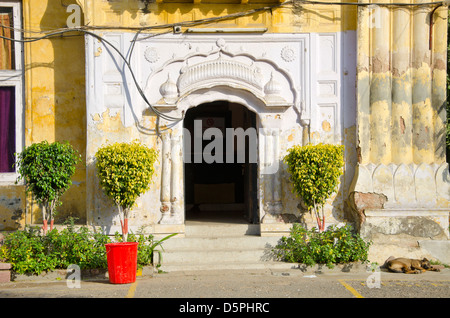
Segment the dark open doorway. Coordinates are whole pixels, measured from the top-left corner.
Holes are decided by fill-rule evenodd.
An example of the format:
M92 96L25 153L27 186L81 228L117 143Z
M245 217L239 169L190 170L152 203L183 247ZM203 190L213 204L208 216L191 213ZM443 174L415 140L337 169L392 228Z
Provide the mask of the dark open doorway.
M200 105L187 111L184 122L184 126L189 132L191 136L185 136L185 141L190 140L190 147L185 147L185 198L186 207L185 216L186 220L211 221L233 223L258 223L257 180L257 162L250 157L250 152L257 148L256 143L252 149L251 143L257 141L247 135L245 139L245 162L239 162L237 151L239 151L238 142L235 137L234 146L230 155L231 146L227 151L227 139L226 128L234 129L241 128L247 132L256 132L256 114L240 104L231 103L226 101L218 101ZM216 135L212 136L210 140L205 138L204 132L209 128L216 128L216 132L221 131L223 148L211 147L214 143ZM201 144L202 153L199 158L199 147L194 145L199 135L194 133L196 124L198 128L201 122L202 134L197 142ZM212 155L216 159L212 162L205 158L205 153ZM233 160L229 163L231 155Z

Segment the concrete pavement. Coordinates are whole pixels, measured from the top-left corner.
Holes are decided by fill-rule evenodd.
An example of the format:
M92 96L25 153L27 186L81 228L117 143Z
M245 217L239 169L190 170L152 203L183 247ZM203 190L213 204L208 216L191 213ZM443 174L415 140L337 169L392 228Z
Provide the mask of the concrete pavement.
M110 284L108 280L96 278L78 281L78 285L72 280L50 278L30 280L23 279L7 283L0 284L0 298L140 298L148 298L159 299L163 298L178 299L198 299L261 299L322 298L450 298L450 269L444 269L440 272L429 272L413 275L391 273L383 271L367 272L363 267L344 272L338 269L325 271L320 273L309 270L304 272L297 268L287 269L229 270L211 271L180 271L158 274L139 276L135 283L122 285Z

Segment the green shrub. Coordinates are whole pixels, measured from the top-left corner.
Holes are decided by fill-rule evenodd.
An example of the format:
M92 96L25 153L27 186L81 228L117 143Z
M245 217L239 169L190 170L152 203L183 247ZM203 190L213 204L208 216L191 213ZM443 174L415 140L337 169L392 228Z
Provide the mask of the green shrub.
M52 270L57 267L57 259L48 256L47 249L44 245L40 229L36 227L32 228L28 227L23 231L18 231L10 233L4 240L4 244L2 247L4 260L3 261L11 263L13 271L20 274L28 273L39 274L44 271L51 269Z
M343 156L344 146L319 144L317 145L295 146L289 149L288 153L284 159L288 166L288 171L290 175L290 179L293 184L293 193L302 198L306 206L310 210L314 210L319 230L323 232L325 224L325 218L323 208L324 204L331 194L335 191L339 181L344 163ZM322 218L320 218L319 207L321 207L322 214Z
M154 163L157 158L157 151L149 148L135 141L131 143L116 143L101 147L96 154L96 166L100 184L106 195L113 200L118 208L121 221L123 241L127 241L128 229L128 214L138 197L149 189L154 171Z
M53 227L53 221L55 208L60 204L60 196L72 185L71 178L75 172L75 166L81 160L76 150L67 142L55 142L50 144L46 141L33 144L23 150L18 156L17 163L19 176L17 181L24 180L27 192L32 193L34 198L42 207L44 230L45 233L49 222L51 230Z
M110 241L107 235L100 233L92 233L85 227L81 227L77 231L73 226L69 226L60 232L56 228L43 235L38 227L26 227L25 230L13 232L6 236L2 247L4 260L12 264L13 271L19 274L39 274L45 271L52 271L56 269L65 269L71 264L77 264L81 269L96 268L106 268L106 252L104 244Z
M111 240L106 234L99 232L92 232L86 227L79 227L77 230L74 226L72 221L68 226L60 232L53 230L43 237L44 245L47 246L49 255L58 259L58 268L66 268L71 264L77 264L81 269L98 268L106 268L106 253L105 244L111 242Z
M317 232L315 228L307 230L299 224L295 223L292 228L288 237L283 236L280 241L274 249L274 251L278 259L283 261L301 263L310 266L316 264L325 264L329 267L333 267L333 264L353 262L358 261L366 262L368 259L368 250L371 242L366 242L357 234L353 233L351 227L348 225L341 227L331 226L325 231L321 232Z
M66 269L69 265L74 264L78 265L82 269L107 269L107 261L105 244L109 243L113 240L107 235L96 231L92 232L86 227L75 228L72 218L67 227L59 232L56 228L44 234L36 227L26 227L25 230L12 232L5 237L4 244L0 248L0 261L11 263L13 271L19 274L39 274L43 272L52 271L56 269ZM152 234L146 236L141 233L137 234L131 234L127 237L129 242L139 242L137 255L139 268L153 264L153 251L166 240L177 234L171 234L160 240L155 240ZM116 233L116 237L117 241L121 241L120 233Z

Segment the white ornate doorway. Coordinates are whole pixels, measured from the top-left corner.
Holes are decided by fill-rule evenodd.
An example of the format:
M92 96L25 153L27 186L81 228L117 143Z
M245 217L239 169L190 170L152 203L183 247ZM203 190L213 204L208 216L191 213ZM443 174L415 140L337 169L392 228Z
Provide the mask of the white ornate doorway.
M259 223L257 195L257 167L258 163L257 134L257 117L255 113L249 110L245 106L224 101L209 102L188 110L184 120L184 174L185 220L212 220L221 222L244 223Z
M172 34L148 38L143 35L134 44L134 54L130 60L131 67L135 70L133 77L114 52L93 41L88 41L88 114L88 161L94 156L96 147L105 141L138 139L158 150L160 155L153 186L150 191L141 197L136 208L135 228L149 225L154 233L183 232L186 218L191 207L205 199L206 190L198 189L204 186L209 190L219 185L211 186L212 178L197 183L185 170L185 124L190 112L208 105L210 111L218 103L234 106L239 114L253 114L255 123L241 128L253 128L257 135L255 160L252 168L244 167L244 174L252 175L240 182L219 182L223 188L228 183L242 190L213 190L224 196L221 200L231 204L243 202L237 197L252 195L252 212L246 207L246 221L261 225L261 233L280 233L289 228L289 223L300 215L298 200L291 192L291 187L282 158L290 146L310 142L312 137L329 142L339 142L342 135L342 125L340 93L339 35L335 34L208 34ZM107 224L112 222L100 191L92 181L89 194L92 210L89 221L94 224ZM117 46L124 55L131 50L132 36L126 33L108 33L103 36ZM322 51L320 60L315 56ZM194 201L196 193L200 201Z
M305 38L290 39L281 52L281 61L295 65L291 70L281 67L276 59L269 59L264 52L258 56L254 53L261 53L261 47L251 53L243 47L243 38L234 36L226 39L199 38L193 37L187 54L181 57L174 56L152 72L147 80L146 91L155 109L173 118L185 119L174 123L160 118L160 125L172 128L163 137L161 188L161 217L158 224L183 224L188 217L207 206L219 209L241 206L247 222L272 224L280 221L283 212L281 154L285 144L283 135L294 132L289 141L294 141L308 121L301 119L307 117L303 87L308 72L300 72L304 65ZM217 164L218 154L210 135L204 148L195 149L195 138L193 119L190 114L195 114L201 123L218 120L221 127L212 127L224 136L226 129L240 128L249 134L248 127L253 133L253 148L248 150L255 159L251 162L234 162L228 166L222 162ZM254 114L253 123L238 127L225 122L232 120L233 107L235 114ZM157 60L155 48L149 47L145 51L151 54L151 61ZM206 166L201 160L206 154L212 157ZM255 37L248 37L252 45L257 45ZM236 179L238 174L246 175L246 179ZM190 138L186 143L186 127ZM186 152L186 145L194 152ZM195 156L200 156L200 161L195 162ZM200 137L204 133L200 126ZM224 156L231 155L225 151ZM204 137L200 142L203 146Z

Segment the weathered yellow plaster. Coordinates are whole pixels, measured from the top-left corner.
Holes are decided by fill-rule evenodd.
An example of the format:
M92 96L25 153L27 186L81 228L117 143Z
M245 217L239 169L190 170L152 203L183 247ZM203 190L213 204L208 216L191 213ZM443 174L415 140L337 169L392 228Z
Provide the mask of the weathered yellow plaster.
M379 13L380 21L372 20L377 17L371 9L360 7L358 11L358 69L357 76L358 98L358 133L360 148L360 162L364 164L371 162L376 164L393 162L398 163L422 163L443 162L445 155L435 147L443 142L433 134L441 131L444 124L442 106L446 82L444 57L446 48L445 41L437 40L436 37L442 37L446 31L445 10L439 9L434 13L433 35L433 44L430 51L428 26L429 14L432 8L421 7L413 10L405 7L389 9L384 7ZM367 111L372 115L368 122ZM366 22L371 19L374 27Z
M392 162L398 164L402 163L409 164L413 162L412 141L412 111L411 104L407 103L405 100L400 103L392 103Z
M157 26L211 18L244 12L268 6L278 5L279 1L268 1L264 3L252 4L228 3L224 1L210 1L206 3L186 2L173 3L162 1L149 4L146 9L141 1L135 0L113 2L86 0L77 2L84 8L85 19L90 25L118 27L131 27L138 28L148 26ZM231 28L236 27L243 28L267 27L269 32L334 32L356 30L356 8L352 6L342 6L322 5L286 4L272 9L219 21L215 21L196 27L211 27ZM151 32L161 32L155 29Z
M118 132L123 129L123 126L121 121L121 117L119 112L112 116L109 115L109 110L108 110L101 114L101 119L103 120L100 120L96 127L99 131L106 132Z
M85 159L86 139L86 129L85 78L84 39L82 35L74 37L57 37L24 44L24 84L25 98L24 113L25 119L23 132L26 146L45 140L49 142L58 141L68 141ZM23 28L34 32L24 34L25 37L33 37L42 36L45 32L66 27L66 20L69 15L66 11L67 5L77 2L72 0L61 2L42 0L23 0L22 4ZM71 188L62 198L62 205L58 209L58 213L55 220L59 223L68 216L78 217L80 222L84 222L86 217L85 180L84 160L77 167L76 173L72 179L74 183ZM23 218L19 220L20 225L41 222L41 213L39 207L29 198L25 200L24 187L17 185L0 185L0 197L6 197L10 200L20 198L20 206L12 208L0 204L0 218L8 221L8 227L19 226L11 222L11 218L14 213L14 209L19 209L28 215L28 219Z
M370 18L369 8L358 8L357 103L357 133L358 165L355 170L355 177L350 188L353 193L365 193L367 201L359 202L350 198L349 203L359 215L357 219L371 228L377 228L374 219L368 218L371 203L375 205L371 208L388 212L380 218L385 226L392 222L397 222L396 210L413 217L418 215L426 217L425 206L431 210L441 207L448 209L449 205L448 184L448 165L444 164L445 160L445 117L446 75L446 41L447 23L446 19L447 8L436 9L433 20L433 29L430 39L430 13L433 7L420 6L413 9L409 8L383 9L380 28L371 29L367 22ZM446 223L448 219L448 210L442 214L443 219L432 219L442 226L443 231L448 235ZM380 198L387 198L382 207L378 206ZM438 209L432 213L440 213Z
M428 8L413 10L402 8L382 9L382 25L380 29L369 28L370 12L368 7L295 4L280 7L247 15L195 26L213 28L267 28L268 33L346 32L358 30L357 47L357 124L345 131L344 142L350 158L356 158L360 164L417 163L442 163L444 158L436 153L437 143L433 135L444 127L443 114L438 112L446 86L445 56L446 42L439 39L447 33L446 8L440 8L435 12L432 49L428 48ZM144 135L135 127L124 127L119 112L112 114L108 111L91 116L94 126L86 125L85 78L85 49L83 36L73 37L61 37L24 44L25 124L24 131L25 145L44 140L68 140L82 155L83 161L77 168L72 188L65 194L59 212L60 220L69 215L86 219L86 209L95 210L85 197L102 195L98 188L86 189L86 178L95 179L95 171L90 160L86 171L86 157L92 158L97 148L107 141L140 139L155 147L160 140L153 135ZM28 33L24 36L42 35L44 31L65 27L68 14L65 6L76 2L83 7L84 25L106 27L128 27L136 29L120 29L124 32L133 32L142 27L169 27L144 32L171 32L170 24L223 16L277 4L279 1L265 1L259 4L244 2L232 4L222 1L172 3L161 0L146 6L142 1L134 0L123 1L69 0L58 2L43 0L23 0L23 28L42 33ZM0 186L0 197L8 198L5 203L20 197L20 208L31 216L27 222L39 222L40 214L38 207L25 197L23 186ZM7 219L8 227L14 226L11 217L13 210L0 202L0 218ZM152 130L155 126L155 116L144 116L141 125ZM300 142L299 131L287 136L287 143ZM320 140L327 135L311 131L310 140ZM340 206L348 194L338 190L337 201ZM352 173L350 164L344 178L345 184L349 183ZM321 125L324 133L333 129L325 120ZM149 213L147 221L155 223L157 215ZM87 129L92 133L90 144L86 144ZM288 206L297 211L297 203L289 202ZM391 88L392 81L397 81L397 88ZM408 99L411 92L415 92L414 98ZM332 216L331 210L327 210L327 215ZM155 188L161 183L155 181ZM183 26L182 33L188 28Z
M371 140L370 144L371 158L372 163L381 163L386 164L390 162L391 156L391 142L390 119L390 107L387 101L381 100L371 104L371 114L370 118L371 124Z
M0 194L0 230L13 230L23 226L25 219L26 215L25 210L25 192L23 186L2 186Z

